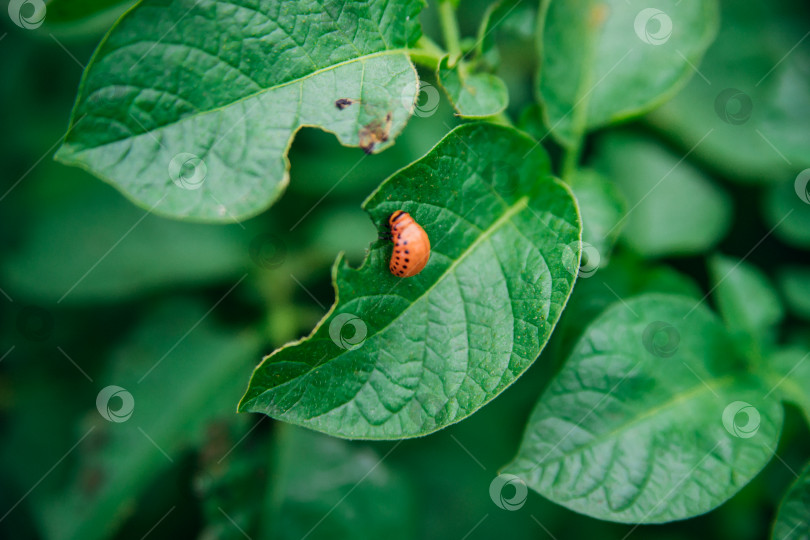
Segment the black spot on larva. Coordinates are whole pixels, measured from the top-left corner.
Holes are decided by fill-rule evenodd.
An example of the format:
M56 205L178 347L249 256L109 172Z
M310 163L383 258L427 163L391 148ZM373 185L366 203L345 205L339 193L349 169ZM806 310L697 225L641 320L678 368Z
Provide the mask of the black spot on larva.
M405 253L408 254L409 254L409 250L405 250Z
M404 269L402 270L407 269L407 265L404 265L402 268Z
M406 241L403 241L403 245L407 245L408 241L407 243L407 239Z
M397 238L401 238L401 234L400 232L397 236Z
M405 262L408 263L409 261L408 257L407 259L406 257Z

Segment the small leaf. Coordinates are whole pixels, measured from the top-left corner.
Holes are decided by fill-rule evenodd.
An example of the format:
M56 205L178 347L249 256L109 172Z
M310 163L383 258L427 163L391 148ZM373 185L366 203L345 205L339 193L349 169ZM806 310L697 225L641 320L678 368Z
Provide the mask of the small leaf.
M541 62L538 84L539 95L545 107L547 123L558 140L565 145L572 144L577 134L643 113L673 94L695 73L692 65L697 65L714 36L718 22L717 1L681 2L676 0L629 2L622 0L551 0L540 14L541 38L538 42Z
M791 486L781 504L779 509L771 536L771 540L810 540L810 463Z
M422 4L419 0L373 0L369 2L288 2L260 0L251 6L204 0L145 0L121 18L99 47L84 73L68 134L56 157L67 164L79 165L113 184L136 202L162 214L211 221L224 221L254 215L267 207L282 194L289 177L286 153L298 128L314 125L332 133L345 145L361 146L369 153L389 146L410 117L417 92L417 75L405 51L420 36L417 16Z
M476 42L477 48L475 52L477 58L490 55L496 48L496 34L501 33L524 40L532 39L537 18L537 8L533 3L523 2L519 0L498 0L490 5L485 11L481 21Z
M598 266L607 266L610 253L620 232L620 221L626 210L624 199L613 184L607 178L595 171L586 169L579 169L573 174L570 180L570 185L579 205L583 223L583 245L593 246L599 257Z
M662 146L636 135L613 134L603 139L599 147L595 167L616 183L627 201L628 211L618 225L623 227L622 238L633 250L645 257L660 257L670 255L686 255L705 252L725 236L731 222L731 201L727 194L712 182L699 170Z
M764 274L758 268L748 263L723 256L717 255L710 259L709 268L714 287L713 293L720 312L730 330L739 335L750 336L757 341L766 337L782 319L784 312L780 301L773 287Z
M781 399L794 404L801 409L810 426L810 395L807 390L810 386L810 351L803 347L794 345L778 351L768 358L767 367L769 374L768 380L770 385L769 393L778 395Z
M801 173L789 182L783 182L768 189L764 202L764 216L773 230L773 234L788 244L805 249L810 249L810 191L808 181L810 177L810 170Z
M781 270L778 274L778 283L782 293L782 298L789 309L796 315L805 319L810 320L810 289L807 284L810 284L810 267L789 266Z
M475 118L485 117L498 114L504 110L508 104L508 93L505 83L497 76L487 73L471 73L467 71L471 68L461 60L453 67L449 67L449 56L445 55L441 60L437 72L437 78L447 94L459 116Z
M558 504L595 518L621 522L657 523L686 518L707 512L735 494L767 464L776 446L782 422L782 410L777 400L764 397L763 385L739 369L728 334L714 315L693 299L669 295L646 295L614 305L590 325L561 370L540 399L530 419L518 456L505 470L523 478L529 486Z
M338 436L353 438L401 438L427 434L468 416L503 391L537 358L559 317L572 288L576 272L567 269L578 262L580 218L571 192L549 174L549 159L541 147L515 129L489 124L467 124L454 129L426 156L387 179L364 204L373 221L384 231L389 214L399 209L409 212L428 234L433 249L427 267L417 276L405 279L392 276L387 267L393 249L389 241L375 243L361 269L351 269L339 258L333 271L338 302L308 338L274 352L257 367L239 410L256 412Z

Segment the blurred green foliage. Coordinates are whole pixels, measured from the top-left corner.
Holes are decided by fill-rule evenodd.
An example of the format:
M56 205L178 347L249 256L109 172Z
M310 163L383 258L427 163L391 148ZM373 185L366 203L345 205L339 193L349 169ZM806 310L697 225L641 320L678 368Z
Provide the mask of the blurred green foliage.
M623 226L618 246L594 279L581 279L543 357L508 391L467 420L422 439L377 443L341 441L234 412L240 390L261 355L310 331L334 300L329 271L338 251L357 265L377 233L359 205L383 178L425 154L458 120L445 99L434 116L412 119L392 148L355 166L362 152L340 146L332 135L306 128L291 146L291 186L271 211L245 222L223 226L187 224L149 215L85 172L50 162L66 127L83 66L125 2L92 2L83 16L72 12L73 3L52 1L43 27L26 31L0 15L0 106L4 111L0 199L0 536L8 538L287 538L314 537L515 538L691 539L752 540L768 536L779 502L810 455L810 434L800 411L789 406L776 457L746 488L717 510L689 521L639 527L602 522L569 511L532 493L519 513L495 507L488 490L499 469L514 457L532 406L589 322L615 301L644 292L675 292L701 299L714 285L704 261L715 250L753 264L758 276L776 282L787 313L775 339L795 347L773 361L787 371L809 348L810 207L795 195L794 177L807 165L810 63L810 14L799 0L762 4L724 0L719 35L693 79L673 100L623 132L598 132L589 139L583 157L614 183L625 204L593 196L609 230L617 208L637 208ZM539 140L546 134L532 91L536 59L531 40L534 8L521 8L506 16L482 52L482 64L489 64L510 88L508 114ZM119 384L134 396L133 417L122 423L105 421L95 404L101 389ZM682 157L686 172L664 200L644 197L643 170L665 171ZM459 14L462 36L475 36L488 2L462 0ZM421 15L426 34L438 39L435 4ZM725 109L729 95L744 109ZM714 130L693 153L689 149L709 131ZM560 150L546 138L550 153L557 158Z

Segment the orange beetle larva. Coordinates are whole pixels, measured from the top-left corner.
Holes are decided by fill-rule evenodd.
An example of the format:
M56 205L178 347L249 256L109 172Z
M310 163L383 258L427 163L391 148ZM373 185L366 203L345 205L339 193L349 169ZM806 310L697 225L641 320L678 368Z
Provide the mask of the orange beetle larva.
M389 217L390 232L394 246L389 265L390 272L399 277L411 277L421 272L429 260L431 247L428 236L422 227L406 212L398 210Z

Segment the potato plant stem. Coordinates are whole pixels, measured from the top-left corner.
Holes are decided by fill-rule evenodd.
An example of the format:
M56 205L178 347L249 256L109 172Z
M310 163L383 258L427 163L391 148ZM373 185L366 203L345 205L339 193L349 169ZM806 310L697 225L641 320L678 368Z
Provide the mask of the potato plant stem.
M453 66L461 55L460 36L456 17L455 8L450 0L440 0L439 5L439 17L445 45L450 56L450 65Z
M416 64L424 67L432 71L436 71L440 60L446 54L444 50L427 36L422 35L416 43L417 48L408 50L411 61Z

